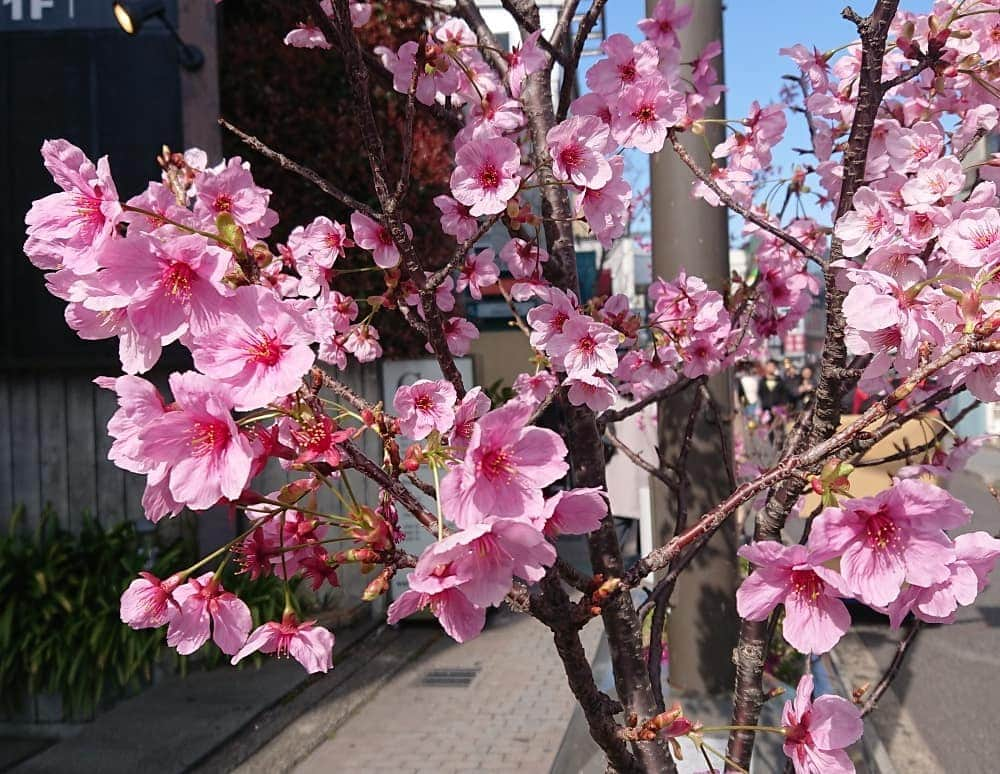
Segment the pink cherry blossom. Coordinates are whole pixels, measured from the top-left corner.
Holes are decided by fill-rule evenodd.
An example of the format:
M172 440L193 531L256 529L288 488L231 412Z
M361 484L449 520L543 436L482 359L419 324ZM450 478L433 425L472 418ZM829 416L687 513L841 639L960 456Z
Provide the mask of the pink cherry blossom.
M886 149L893 169L904 173L914 171L926 161L934 160L939 156L943 143L943 134L938 127L928 121L921 121L910 127L903 127L895 123L890 125L886 138Z
M288 46L307 49L312 48L327 49L331 48L322 31L317 27L300 23L297 27L286 34L283 40L284 44Z
M811 674L805 674L800 678L794 699L785 703L782 714L782 723L786 731L783 751L790 758L796 774L852 774L856 769L844 749L862 737L863 730L860 709L847 700L839 696L825 695L813 700L813 678Z
M120 599L120 619L133 629L156 628L165 625L180 608L172 595L182 579L177 573L162 581L148 572L140 572L140 578L133 580Z
M460 292L468 288L470 295L477 300L482 299L482 289L496 284L499 278L499 269L496 264L494 251L488 248L478 252L469 254L462 266L455 287L456 292Z
M510 590L514 576L533 583L543 578L545 567L552 564L556 557L555 549L531 523L517 519L489 518L482 522L471 525L439 542L434 548L435 561L449 566L449 570L461 580L460 590L473 604L482 607L499 604Z
M660 0L654 8L651 18L642 19L638 24L639 29L654 43L661 48L672 48L680 46L677 31L683 28L690 22L693 12L693 5L683 5L678 7L675 0Z
M259 287L241 287L220 316L219 329L195 335L190 346L196 368L229 387L237 409L250 411L298 390L303 377L313 364L315 356L309 345L314 338L306 319L290 304L282 301L270 291Z
M630 184L624 179L624 158L616 155L609 160L612 176L601 188L586 188L577 199L577 207L582 213L594 234L604 247L609 248L613 240L623 235L627 227L632 199L632 190Z
M145 455L139 435L148 425L161 417L167 410L162 397L156 387L145 379L130 374L116 378L99 377L93 381L100 387L114 391L117 396L119 408L108 422L108 433L114 440L107 458L124 470L136 473L147 473L155 467Z
M468 142L459 149L456 155L456 167L451 177L452 194L457 201L469 207L470 216L497 214L504 211L507 203L517 193L521 180L519 175L520 161L520 150L510 139L498 137Z
M508 72L508 81L512 96L516 99L520 97L527 76L542 69L545 65L547 60L546 55L537 42L542 30L536 30L525 38L522 45L513 47L511 52L507 57L509 67Z
M807 77L814 92L822 92L826 90L828 84L829 74L828 60L825 54L815 47L811 51L802 44L796 44L790 47L780 49L779 54L790 57Z
M388 269L395 267L400 261L400 252L390 233L388 228L369 217L359 212L352 212L350 220L355 243L361 248L372 252L375 264L381 268ZM405 232L412 238L412 228L407 224L403 224Z
M380 344L380 336L378 330L372 326L363 324L352 327L343 344L344 349L354 355L360 363L372 362L382 356L382 348Z
M667 87L661 79L653 78L625 89L613 107L613 117L611 125L611 132L614 139L624 147L637 149L646 153L655 153L663 148L668 128L677 125L684 115L685 102L683 93Z
M619 334L611 327L595 321L591 318L577 313L568 319L562 327L561 335L551 340L546 349L547 354L562 358L567 375L572 378L582 378L590 376L596 372L613 373L619 363L616 351L619 341Z
M517 517L541 510L543 504L542 489L565 475L568 467L564 460L567 453L566 445L557 434L547 429L525 426L533 410L530 404L511 401L481 418L472 432L464 460L443 479L441 486L441 499L445 515L461 527L466 527L490 516Z
M448 441L453 450L463 454L467 447L477 420L487 413L491 407L491 400L483 391L482 386L477 386L467 391L459 405L455 408L454 423L448 436Z
M548 253L536 244L519 238L515 238L507 242L501 250L500 257L504 262L513 276L518 279L534 277L540 273L542 264L546 263L549 259Z
M210 572L191 580L174 590L174 598L181 608L170 620L167 635L167 643L182 655L189 655L197 651L211 637L221 650L228 655L236 654L247 639L252 623L250 611L246 604L230 592L225 591L218 580Z
M901 195L906 205L928 205L954 196L963 190L965 182L965 173L959 160L953 156L949 156L920 167L917 171L916 176L908 180L901 188Z
M600 189L611 179L612 169L604 154L609 138L609 128L604 122L593 116L574 116L552 128L545 136L552 161L552 171L556 179L568 181L585 188Z
M292 47L329 49L330 45L319 28L300 22L296 29L287 33L284 39L284 44ZM365 2L350 2L349 8L352 24L355 28L364 26L370 19L372 11L372 4ZM328 17L333 17L332 0L321 0L321 7ZM216 0L217 4L222 0Z
M467 355L471 349L472 341L479 338L480 333L474 324L461 317L450 317L442 325L449 351L453 355L460 357Z
M345 256L345 248L353 246L353 242L348 238L345 226L321 215L308 225L297 240L296 247L307 254L321 267L328 268L332 267L337 259ZM292 241L290 237L290 247Z
M612 100L624 89L634 85L648 78L658 76L658 56L655 45L645 40L636 46L627 35L617 33L608 37L601 45L602 50L606 56L598 61L586 72L586 85L593 91Z
M281 510L278 506L260 505L258 509L261 523L261 544L275 575L281 578L290 578L299 573L303 566L315 557L325 561L328 555L321 544L327 533L327 527L316 518L293 509ZM283 494L279 491L270 494L268 499L275 500ZM307 487L313 486L313 482L305 479Z
M508 99L504 91L497 89L484 94L482 98L477 97L472 103L465 127L456 138L458 144L476 140L483 140L502 137L516 132L525 125L525 119L520 101Z
M141 501L145 517L154 524L166 517L173 518L183 510L185 504L176 500L170 490L170 465L166 463L160 463L147 476L146 484Z
M422 379L410 385L404 385L398 388L393 400L393 409L397 414L403 434L414 440L422 440L435 430L444 434L454 425L456 395L455 388L445 380L434 381Z
M941 243L949 259L962 266L970 268L978 268L986 266L1000 259L1000 212L994 207L969 209L942 232Z
M444 97L453 94L459 90L463 77L462 72L446 53L443 47L433 42L428 42L424 48L424 66L419 73L415 95L420 102L430 106L439 96ZM418 43L414 41L407 41L395 52L383 46L376 46L375 53L381 56L384 65L393 75L393 86L396 91L405 94L409 92L411 82L416 65Z
M343 451L340 445L354 437L354 430L339 428L331 418L325 415L318 415L308 421L303 419L297 421L289 419L279 425L279 438L297 453L292 463L299 465L316 462L323 462L334 468L339 467L343 458Z
M555 538L563 534L586 534L599 528L602 521L608 512L607 494L602 489L590 487L564 490L547 499L540 515L533 518L534 525L549 538Z
M684 347L681 354L684 363L683 370L685 376L692 379L707 375L711 375L720 371L723 365L725 353L718 338L711 335L705 334L694 337Z
M803 653L825 653L833 648L850 627L852 618L840 597L850 596L843 578L822 564L832 555L818 553L800 545L784 546L776 541L760 541L741 547L737 553L755 565L755 569L737 590L737 609L742 618L753 621L765 621L779 603L785 606L783 636L797 650Z
M943 335L940 322L927 301L931 294L929 290L919 285L911 292L890 277L877 272L860 269L850 269L844 272L846 278L855 283L850 289L842 307L848 327L847 338L849 348L856 354L875 354L865 372L865 378L881 376L888 370L891 362L897 363L897 367L905 369L916 365L924 342L943 342Z
M844 255L850 257L858 256L870 249L885 246L894 236L893 216L878 193L866 186L862 186L855 194L853 200L853 209L845 214L837 223L835 229L836 236L842 240Z
M256 185L248 165L239 157L233 157L218 171L206 171L199 177L195 213L213 222L220 215L229 215L251 238L260 239L266 237L277 222L277 214L268 207L271 191Z
M214 380L194 372L170 375L170 387L178 408L165 413L139 432L139 440L144 454L152 463L165 463L169 469L169 491L172 497L194 509L206 509L224 497L232 500L238 498L246 485L251 466L252 454L248 441L241 435L230 413L233 406L230 390Z
M449 636L461 643L478 636L485 624L485 608L473 604L461 590L464 580L453 572L448 563L439 561L440 542L431 545L421 556L415 569L408 576L409 589L390 605L386 621L392 625L419 610L429 607Z
M911 612L921 620L932 623L952 623L959 606L973 605L978 595L987 587L989 575L1000 557L1000 541L984 531L959 535L955 540L955 561L949 565L950 576L945 580L927 587L912 585L906 587L888 607L891 626L898 627L907 614Z
M563 340L563 333L564 327L569 320L579 315L575 299L572 295L553 288L549 294L548 303L544 303L528 311L527 320L532 329L529 339L532 347L548 351L554 347L558 347Z
M267 622L253 631L239 650L231 659L233 666L253 652L274 653L279 658L292 656L310 673L325 673L332 668L332 652L335 641L334 635L324 627L316 626L316 621L307 621L298 623L294 613L287 612L283 617L281 622L273 621Z
M122 210L106 157L99 160L96 168L78 147L62 139L44 141L41 150L44 164L62 191L35 201L25 219L28 237L24 251L42 268L70 267L79 273L93 272L103 248L115 239L115 225L121 220ZM58 256L55 261L35 260L46 253Z
M592 411L599 413L611 407L618 398L618 393L607 379L594 374L588 374L572 378L568 378L565 383L567 390L567 397L571 405L578 406L585 405Z
M458 241L464 241L470 239L477 233L478 225L476 218L470 215L468 207L458 202L450 196L441 195L434 197L433 202L441 212L440 223L443 232L455 237Z
M548 371L540 371L532 375L524 373L517 375L513 387L523 401L538 405L552 394L558 386L559 382L555 375Z
M102 269L94 278L114 293L128 299L128 315L139 333L169 342L189 329L196 332L214 329L219 324L218 311L225 296L232 293L221 283L232 259L229 253L209 243L204 237L197 235L181 236L164 241L139 234L114 242L101 256ZM109 303L117 305L113 296L102 299L91 298L84 301L85 306L101 309Z
M809 547L814 551L841 553L840 571L851 592L869 605L886 606L898 597L904 581L914 585L927 586L948 580L949 566L955 559L955 547L942 530L959 526L967 522L971 514L967 507L942 489L921 480L896 480L892 487L874 496L847 501L839 508L827 508L815 520L809 539Z

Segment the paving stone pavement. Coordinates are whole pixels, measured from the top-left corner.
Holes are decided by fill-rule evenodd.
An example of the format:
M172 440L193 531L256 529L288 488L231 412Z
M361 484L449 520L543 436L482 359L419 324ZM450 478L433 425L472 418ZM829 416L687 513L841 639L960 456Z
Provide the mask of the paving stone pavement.
M520 774L548 774L575 707L548 629L530 617L499 610L481 636L461 646L443 638L391 680L293 770L297 774L349 774L353 772L407 774L458 774L466 772L516 772ZM424 677L433 670L478 670L467 687L424 684ZM598 620L583 629L582 638L589 657L593 658L602 633Z

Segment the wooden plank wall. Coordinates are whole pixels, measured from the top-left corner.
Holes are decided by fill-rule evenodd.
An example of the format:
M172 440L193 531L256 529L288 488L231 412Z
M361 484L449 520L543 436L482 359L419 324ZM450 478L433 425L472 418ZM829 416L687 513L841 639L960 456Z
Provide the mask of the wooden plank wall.
M36 525L44 507L50 507L66 527L77 528L86 513L97 517L103 524L113 524L126 519L143 519L141 500L145 478L122 471L106 458L112 443L105 426L117 407L114 394L91 383L96 373L79 370L58 371L0 371L0 528L4 528L16 506L23 506L26 524ZM338 377L358 393L375 402L380 398L378 367L354 367ZM265 493L281 488L291 477L274 462L253 484L256 489ZM352 473L351 482L358 496L373 504L378 490ZM154 375L151 379L165 390L166 375ZM334 502L322 504L334 508Z

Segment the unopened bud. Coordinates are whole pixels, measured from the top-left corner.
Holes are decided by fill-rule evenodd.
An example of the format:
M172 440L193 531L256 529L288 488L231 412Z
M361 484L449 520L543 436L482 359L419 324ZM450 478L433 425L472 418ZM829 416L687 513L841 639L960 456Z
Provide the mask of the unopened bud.
M647 725L651 728L657 729L661 729L669 725L679 718L683 713L682 707L678 704L674 704L670 710L661 713L650 720Z
M362 595L364 601L369 602L386 593L389 588L390 583L394 570L389 567L385 567L366 587Z
M597 590L593 593L592 597L595 603L602 602L621 587L622 583L620 578L615 577L609 579L600 585Z
M372 564L378 561L378 554L373 550L366 548L355 548L337 552L332 557L333 561L337 563L354 563L359 562L368 564Z

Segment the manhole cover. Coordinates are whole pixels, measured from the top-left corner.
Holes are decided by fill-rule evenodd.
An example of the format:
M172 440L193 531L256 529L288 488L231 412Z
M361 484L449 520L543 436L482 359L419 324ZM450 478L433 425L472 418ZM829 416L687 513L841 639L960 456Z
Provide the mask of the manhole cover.
M474 678L479 673L479 668L445 668L441 669L434 669L425 673L421 681L423 685L443 687L468 687Z

